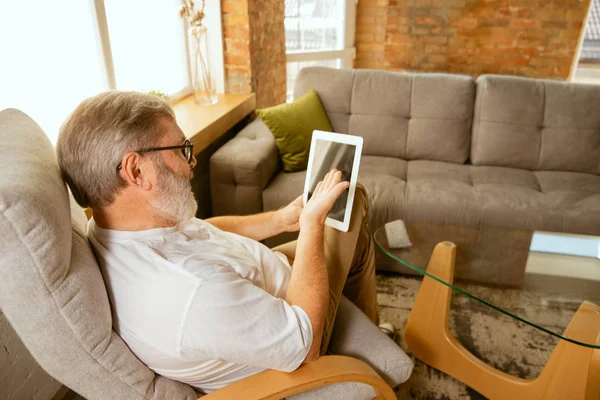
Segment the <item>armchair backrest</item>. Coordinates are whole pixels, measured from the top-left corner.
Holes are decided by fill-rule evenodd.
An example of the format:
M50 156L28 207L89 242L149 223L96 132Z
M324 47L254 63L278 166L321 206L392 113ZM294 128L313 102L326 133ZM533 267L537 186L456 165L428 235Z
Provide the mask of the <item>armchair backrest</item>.
M57 165L53 147L40 127L24 113L14 109L0 111L0 275L0 307L25 345L40 365L52 376L88 399L196 399L197 395L189 386L158 376L138 360L113 330L109 303L101 274L85 233L86 220L83 211L70 197Z

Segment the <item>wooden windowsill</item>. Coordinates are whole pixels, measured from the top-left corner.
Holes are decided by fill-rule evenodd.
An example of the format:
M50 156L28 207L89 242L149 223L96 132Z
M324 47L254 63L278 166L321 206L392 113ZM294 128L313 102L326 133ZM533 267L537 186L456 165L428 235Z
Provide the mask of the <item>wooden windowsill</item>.
M188 96L177 102L172 105L178 123L187 138L191 140L194 146L194 153L197 154L205 149L222 135L255 110L256 106L256 98L254 93L248 94L218 94L219 100L215 105L209 106L200 106L194 103L193 95Z

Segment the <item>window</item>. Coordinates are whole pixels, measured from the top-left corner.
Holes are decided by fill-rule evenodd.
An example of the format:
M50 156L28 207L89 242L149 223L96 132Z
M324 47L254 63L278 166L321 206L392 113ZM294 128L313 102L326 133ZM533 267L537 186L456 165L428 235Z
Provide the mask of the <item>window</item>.
M56 142L60 126L67 116L83 99L109 89L148 91L158 90L176 99L191 92L187 62L185 25L178 12L182 0L164 0L153 2L141 0L64 0L58 1L33 0L29 1L0 1L0 51L3 61L0 65L0 109L17 108L25 112L42 127L52 143ZM219 2L207 0L205 21L214 43L211 63L217 77L217 91L222 93L224 89L222 40Z
M175 94L188 86L188 75L186 62L186 43L184 23L176 10L181 1L176 0L152 2L152 6L147 0L104 0L106 16L116 87L123 90L159 90L164 93Z
M351 68L355 54L354 41L354 35L356 12L356 0L285 0L285 22L287 73L287 97L290 102L293 95L293 83L299 70L305 67L318 65L336 68Z
M585 28L585 33L583 42L580 47L579 52L579 60L570 79L576 82L591 84L600 84L600 0L592 0Z

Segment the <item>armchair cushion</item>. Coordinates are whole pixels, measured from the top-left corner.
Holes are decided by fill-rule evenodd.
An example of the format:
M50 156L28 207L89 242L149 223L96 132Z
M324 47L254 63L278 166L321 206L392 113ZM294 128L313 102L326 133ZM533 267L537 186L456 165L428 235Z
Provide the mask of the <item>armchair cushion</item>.
M409 356L393 341L378 329L359 308L343 296L340 301L331 340L328 351L333 354L349 356L363 361L372 367L392 388L408 380L412 372L414 365Z
M361 360L367 364L393 388L406 381L411 375L414 365L412 361L400 347L384 334L355 305L342 295L339 305L328 353L336 355L345 355ZM362 383L354 382L346 382L315 389L289 397L290 400L335 399L358 399L371 400L376 396L373 387Z
M306 94L290 103L286 103L263 109L256 110L257 115L262 119L272 132L281 157L284 169L287 173L307 169L308 158L313 130L332 131L332 127L315 90L310 90Z

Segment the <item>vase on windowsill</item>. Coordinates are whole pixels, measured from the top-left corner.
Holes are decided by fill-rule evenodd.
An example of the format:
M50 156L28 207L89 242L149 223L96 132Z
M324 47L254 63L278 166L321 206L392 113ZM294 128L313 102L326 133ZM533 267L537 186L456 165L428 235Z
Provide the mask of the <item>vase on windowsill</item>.
M201 25L192 25L188 27L188 51L194 98L197 105L209 106L217 103L218 99L213 75L210 70L208 33L206 27Z
M187 21L188 33L187 42L189 65L195 102L196 104L208 106L217 103L216 87L213 74L211 73L209 60L210 46L207 29L202 22L205 15L205 0L200 0L199 10L197 9L194 0L182 0L182 5L179 11L180 16Z

